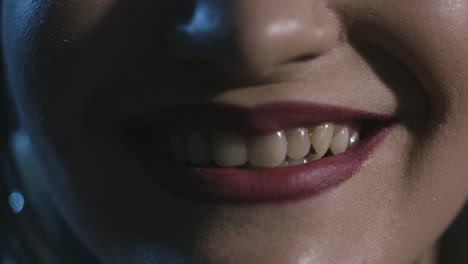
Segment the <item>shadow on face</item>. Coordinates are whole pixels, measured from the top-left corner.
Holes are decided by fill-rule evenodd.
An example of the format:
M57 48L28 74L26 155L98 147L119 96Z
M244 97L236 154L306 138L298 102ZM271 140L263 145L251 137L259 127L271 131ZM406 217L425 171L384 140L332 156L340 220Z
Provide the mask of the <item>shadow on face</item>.
M228 1L200 0L135 2L130 0L78 1L22 1L3 0L2 44L8 88L24 129L30 134L35 150L47 172L43 180L59 211L84 243L104 262L119 263L157 261L219 263L373 263L406 263L415 261L433 246L467 200L465 152L468 142L464 136L468 130L466 86L468 82L466 15L468 1L346 1L296 0L287 2L251 0ZM203 203L185 199L160 186L155 178L176 173L166 167L154 142L167 141L174 129L163 111L164 107L180 108L191 104L214 103L249 108L285 101L328 105L392 117L394 128L351 179L323 194L291 202L236 204L213 201ZM129 148L120 128L130 120L158 110L158 132L145 141L145 150L137 154ZM176 128L187 134L195 129L187 125ZM150 161L152 169L142 163L141 154ZM278 117L273 116L271 122L279 124Z

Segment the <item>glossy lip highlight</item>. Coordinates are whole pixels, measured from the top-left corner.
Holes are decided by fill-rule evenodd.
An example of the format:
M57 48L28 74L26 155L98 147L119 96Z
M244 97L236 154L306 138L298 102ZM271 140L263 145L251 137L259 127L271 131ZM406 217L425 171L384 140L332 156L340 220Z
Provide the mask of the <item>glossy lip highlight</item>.
M206 105L196 108L179 108L174 112L165 112L165 119L159 119L157 114L153 116L152 123L147 123L150 119L146 116L142 131L148 131L148 125L153 126L160 129L171 125L189 124L204 128L206 123L213 127L233 128L248 133L268 133L272 131L284 129L293 126L316 124L327 121L335 122L340 121L363 121L367 120L378 121L381 125L357 145L339 155L327 157L303 165L280 167L269 169L258 169L203 167L184 166L173 163L163 157L159 159L152 155L152 150L141 143L136 151L137 155L145 154L142 158L146 167L151 171L157 181L168 191L191 200L199 200L208 202L235 203L246 203L285 202L315 196L339 185L355 175L376 147L384 140L391 130L396 120L387 116L350 109L325 105L320 105L301 102L280 102L246 109L239 107L212 105ZM146 139L146 136L138 136L134 138ZM219 116L229 117L220 120ZM154 163L160 159L161 163Z

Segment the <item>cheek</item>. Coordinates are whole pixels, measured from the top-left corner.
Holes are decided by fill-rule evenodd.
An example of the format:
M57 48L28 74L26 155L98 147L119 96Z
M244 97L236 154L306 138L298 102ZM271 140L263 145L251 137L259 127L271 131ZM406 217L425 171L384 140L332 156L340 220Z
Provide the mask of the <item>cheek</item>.
M429 1L426 7L418 11L414 10L414 16L403 16L406 18L402 25L392 32L400 32L404 37L403 47L408 47L406 51L399 51L406 59L406 63L424 86L430 99L429 124L423 128L423 133L415 138L416 145L412 149L407 176L404 182L406 197L410 198L406 204L406 211L415 227L423 214L430 220L420 227L423 232L437 234L443 232L466 202L468 195L468 159L466 155L468 148L468 83L468 30L466 26L468 22L468 1L451 1L443 2Z
M454 217L466 201L468 196L468 169L466 152L468 148L468 78L468 33L468 15L468 1L455 0L442 2L431 0L429 1L414 1L406 6L404 10L398 7L393 7L394 16L389 16L394 22L387 22L389 32L393 32L393 38L396 44L393 50L415 75L424 87L429 97L430 108L427 125L423 128L420 134L415 135L415 144L411 150L411 155L404 186L407 197L411 198L412 204L408 204L408 213L425 213L428 217L433 216L433 223L442 231ZM419 210L415 210L414 203L421 206Z
M24 1L4 0L2 4L3 12L2 35L2 46L5 59L5 67L8 86L21 121L21 125L29 132L36 149L41 155L41 162L45 165L48 172L46 180L52 184L55 189L65 186L70 179L62 176L63 157L54 152L61 147L63 152L76 154L72 148L63 147L69 145L70 138L76 138L79 133L83 134L83 110L91 93L100 90L99 85L91 86L99 81L99 68L90 66L101 66L92 63L92 57L80 57L86 50L81 51L86 39L90 37L95 26L110 7L111 1Z
M43 129L44 124L40 123L41 117L48 117L48 123L61 123L65 120L77 119L82 114L84 106L91 94L98 92L103 88L98 83L111 75L112 67L109 67L109 54L101 54L105 47L119 46L106 43L95 43L98 38L101 24L108 16L110 11L114 9L115 1L111 0L95 1L86 0L58 1L22 1L5 0L2 4L3 10L2 37L2 47L4 51L9 88L24 124L32 132ZM108 75L103 74L107 71Z
M416 0L397 3L393 1L350 1L345 4L349 9L342 12L347 15L346 20L352 35L361 40L370 42L388 52L402 62L424 87L424 92L428 97L430 111L427 114L427 124L420 128L421 132L414 134L407 160L399 186L400 198L398 212L409 229L405 231L407 242L416 237L422 241L433 241L442 233L466 202L468 195L468 159L466 153L468 149L468 64L468 15L468 1L464 0L441 1L431 0L427 1ZM421 219L428 219L422 225Z
M101 0L97 1L89 0L58 0L55 5L55 10L58 11L56 15L61 20L60 25L64 30L64 34L69 36L71 38L77 40L84 38L98 28L103 21L113 13L117 1L113 0Z
M468 169L466 152L468 148L468 140L466 136L468 132L468 44L468 29L466 25L468 21L468 1L454 0L442 3L431 1L432 9L428 9L428 12L420 15L417 21L408 21L408 27L412 28L414 33L413 48L411 58L419 58L415 61L419 66L418 77L427 89L431 99L431 123L426 129L431 144L426 144L421 141L420 146L413 152L422 159L427 159L422 169L431 180L434 189L442 193L439 203L444 204L444 197L453 197L451 203L447 198L445 202L447 207L457 206L461 202L465 202L468 196ZM423 23L416 23L419 21L429 21L429 24L424 27ZM435 194L434 200L439 199Z

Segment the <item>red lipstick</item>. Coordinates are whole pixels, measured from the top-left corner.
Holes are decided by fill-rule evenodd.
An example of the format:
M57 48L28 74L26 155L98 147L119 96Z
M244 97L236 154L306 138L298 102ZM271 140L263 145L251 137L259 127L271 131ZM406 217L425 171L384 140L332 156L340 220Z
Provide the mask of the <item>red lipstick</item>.
M138 156L161 186L172 193L191 200L198 200L210 202L247 203L284 202L312 197L338 186L356 174L363 164L388 134L395 120L389 116L346 108L301 102L281 102L246 108L222 105L207 105L187 106L171 109L162 109L146 116L131 125L127 137L140 140L132 140L132 144ZM348 122L355 121L365 124L372 123L372 128L360 143L345 152L335 156L330 156L298 166L290 166L265 169L235 168L225 168L213 166L200 167L179 165L169 161L163 150L156 159L153 148L148 146L149 138L154 136L153 132L141 133L143 131L155 131L174 126L181 126L191 129L195 127L201 129L221 128L245 132L249 134L264 133L295 127L319 124L323 122Z

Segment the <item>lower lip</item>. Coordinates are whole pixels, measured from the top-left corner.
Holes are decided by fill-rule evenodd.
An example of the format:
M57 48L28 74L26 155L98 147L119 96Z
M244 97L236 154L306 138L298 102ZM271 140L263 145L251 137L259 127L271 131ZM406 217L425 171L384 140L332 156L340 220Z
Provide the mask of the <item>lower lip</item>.
M210 168L187 167L182 169L172 166L165 168L159 167L157 171L158 179L163 187L173 193L190 200L196 200L208 202L235 203L250 203L287 202L316 196L338 186L356 174L370 155L383 141L391 130L391 125L378 130L353 148L341 154L298 166L282 167L267 169Z

